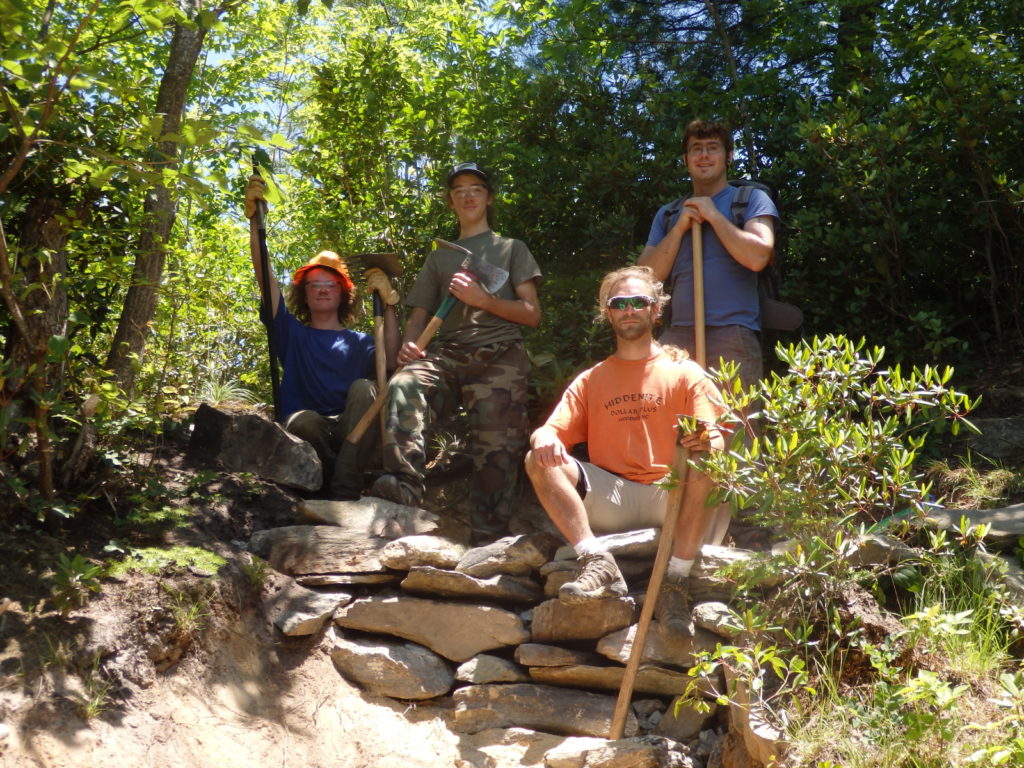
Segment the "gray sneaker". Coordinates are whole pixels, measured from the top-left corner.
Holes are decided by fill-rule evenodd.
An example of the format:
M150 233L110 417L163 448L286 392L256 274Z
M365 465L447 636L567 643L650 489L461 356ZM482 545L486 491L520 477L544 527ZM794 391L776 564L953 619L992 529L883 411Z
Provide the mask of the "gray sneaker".
M655 608L655 615L658 620L660 633L668 639L683 639L692 637L694 633L694 623L692 618L691 601L686 585L683 581L666 578L662 583Z
M401 480L399 476L392 474L383 474L376 479L367 494L373 496L411 507L419 507L421 502L421 494L408 484Z
M627 586L611 553L607 552L600 552L595 554L579 556L582 567L575 580L562 585L559 590L559 601L568 604L578 604L593 599L623 596L627 594Z

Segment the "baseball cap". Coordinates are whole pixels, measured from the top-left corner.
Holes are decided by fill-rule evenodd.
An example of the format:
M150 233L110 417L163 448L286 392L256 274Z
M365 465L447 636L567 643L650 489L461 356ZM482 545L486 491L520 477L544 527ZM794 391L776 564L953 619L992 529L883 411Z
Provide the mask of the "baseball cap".
M490 188L490 181L488 176L476 163L470 162L464 162L455 166L448 175L447 180L447 185L450 186L454 178L463 173L470 173L480 177Z
M303 266L296 270L293 276L294 283L298 284L305 273L314 268L323 268L332 270L339 275L342 286L346 292L351 293L354 288L347 266L343 260L333 251L325 250L318 253Z

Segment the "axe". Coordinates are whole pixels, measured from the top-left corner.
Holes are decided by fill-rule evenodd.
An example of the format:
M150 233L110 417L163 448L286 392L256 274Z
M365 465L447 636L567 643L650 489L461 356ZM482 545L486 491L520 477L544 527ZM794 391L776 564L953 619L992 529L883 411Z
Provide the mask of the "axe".
M500 267L491 264L462 246L440 239L434 239L438 249L452 250L464 256L459 269L471 274L488 294L493 294L502 287L509 277L508 271ZM450 292L443 301L416 341L417 348L424 349L458 300ZM372 421L381 410L386 400L387 388L379 390L375 400L346 438L347 443L356 444L361 440Z

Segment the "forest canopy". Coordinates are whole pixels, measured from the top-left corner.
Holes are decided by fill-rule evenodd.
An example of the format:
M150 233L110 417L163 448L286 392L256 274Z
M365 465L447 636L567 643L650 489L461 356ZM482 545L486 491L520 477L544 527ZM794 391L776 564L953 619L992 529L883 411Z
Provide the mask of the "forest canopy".
M497 230L525 241L544 269L542 329L527 336L536 413L542 413L573 373L608 352L607 338L590 321L599 274L637 258L657 207L687 191L679 139L694 116L724 120L737 130L733 177L761 178L778 188L782 203L779 260L784 273L783 296L805 310L804 336L838 332L886 347L889 360L976 369L1024 348L1024 156L1018 146L1024 131L1024 18L1014 4L992 0L795 2L768 0L681 2L571 0L363 2L0 0L0 293L0 337L3 341L0 462L37 451L41 496L52 508L71 481L68 442L84 418L112 431L167 414L233 387L269 400L268 361L241 202L254 157L271 183L268 241L274 270L282 280L317 250L399 252L410 281L434 237L453 235L453 220L439 193L448 168L469 159L491 170L499 186ZM3 476L8 487L26 498L17 475Z

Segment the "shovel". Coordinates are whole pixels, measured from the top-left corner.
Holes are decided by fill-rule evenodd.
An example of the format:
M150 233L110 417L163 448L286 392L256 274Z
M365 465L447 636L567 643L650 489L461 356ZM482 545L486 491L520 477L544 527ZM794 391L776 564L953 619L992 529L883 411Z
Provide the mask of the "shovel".
M509 271L491 264L462 246L440 239L434 239L438 248L456 251L464 256L459 270L470 273L487 293L492 294L499 290L509 277ZM450 292L443 301L416 341L417 348L424 349L458 300ZM373 420L381 410L386 400L387 386L379 391L375 400L346 438L349 443L358 444Z

